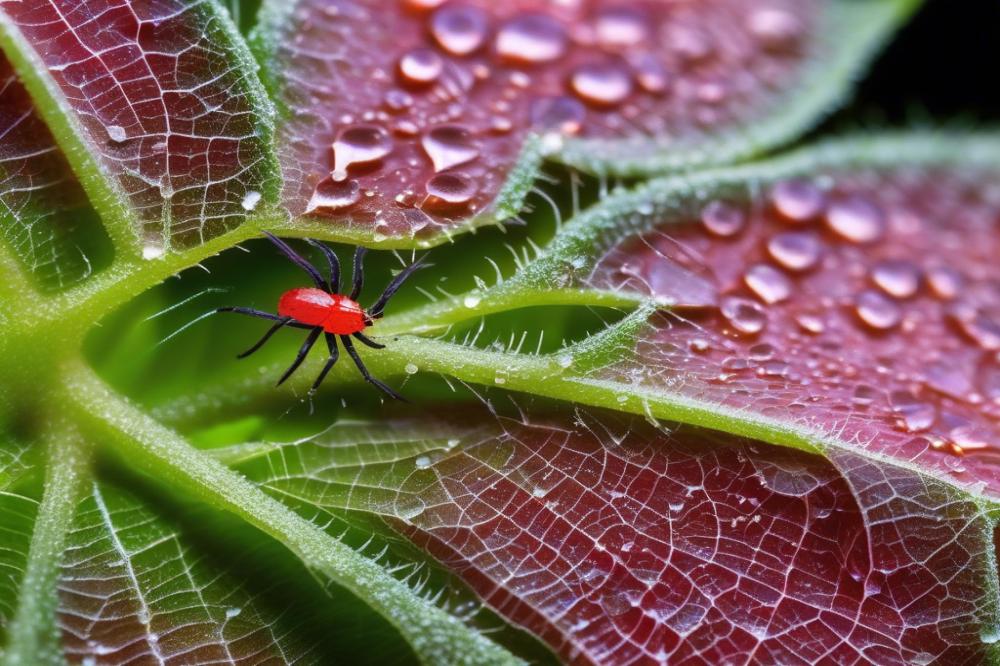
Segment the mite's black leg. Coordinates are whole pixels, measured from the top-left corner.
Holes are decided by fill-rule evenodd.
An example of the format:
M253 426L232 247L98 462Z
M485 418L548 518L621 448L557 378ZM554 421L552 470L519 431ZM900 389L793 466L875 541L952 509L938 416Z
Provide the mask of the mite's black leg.
M324 330L320 327L314 327L300 349L292 365L286 371L275 385L280 386L295 372L305 359L311 349Z
M367 346L376 349L384 349L386 346L375 342L364 335L360 333L354 333L353 336Z
M279 330L289 324L293 320L289 317L284 317L272 326L263 336L259 341L250 348L238 355L237 358L241 359L249 356L258 350Z
M289 245L279 238L270 233L265 231L264 234L285 254L287 258L307 272L311 277L317 288L326 291L327 285L318 270L309 262L296 253Z
M339 357L339 349L337 345L336 335L326 332L325 336L330 355L328 360L321 372L310 389L311 394L317 390L329 372L337 362Z
M216 309L215 312L232 312L260 318L278 322L285 318L278 315L250 308L242 307L236 307L229 306ZM289 321L286 325L291 328L312 329L313 327L299 322Z
M408 401L384 383L371 376L354 347L350 337L346 335L341 335L340 338L345 349L351 357L361 373L365 380L378 388L390 397L404 402Z
M326 257L330 270L329 289L330 293L338 293L340 286L340 266L339 259L334 251L326 245L318 242L312 239L306 239L307 242L320 250Z
M364 278L363 262L367 249L359 245L355 251L353 263L353 287L349 298L356 301L362 290Z
M428 264L424 264L422 259L407 267L396 276L388 285L380 297L368 310L369 315L374 318L381 316L384 309L389 300L409 277L416 271L431 266Z

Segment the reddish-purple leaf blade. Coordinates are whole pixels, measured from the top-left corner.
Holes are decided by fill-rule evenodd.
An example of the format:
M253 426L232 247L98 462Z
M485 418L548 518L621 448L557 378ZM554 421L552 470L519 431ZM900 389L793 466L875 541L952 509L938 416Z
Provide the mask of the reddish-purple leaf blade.
M539 151L557 153L568 138L611 140L620 150L609 160L610 145L578 147L573 162L608 171L645 155L649 164L624 169L638 172L731 158L758 148L745 126L788 110L779 100L795 87L803 112L783 122L781 131L758 142L771 145L809 123L829 102L829 92L844 82L826 68L849 50L846 60L856 65L873 44L901 10L896 2L858 9L857 3L778 0L765 4L726 0L697 2L546 3L529 0L502 3L486 1L273 0L265 11L257 33L258 51L285 116L279 136L286 183L285 202L293 214L331 220L375 236L434 235L474 218L493 219L514 213L535 171ZM533 135L545 136L540 144L526 142ZM854 19L859 30L843 30Z
M923 168L894 170L827 171L770 185L750 204L743 195L702 202L698 210L618 245L602 258L589 281L593 286L646 292L681 304L679 308L657 316L632 353L601 372L601 376L708 401L812 429L856 448L907 463L1000 494L1000 298L998 211L990 171Z
M136 3L123 0L7 0L1 9L41 60L82 130L89 150L96 155L101 170L128 202L150 257L172 244L191 245L239 225L275 188L270 146L269 108L244 52L240 51L224 12L208 0L167 0L155 3Z

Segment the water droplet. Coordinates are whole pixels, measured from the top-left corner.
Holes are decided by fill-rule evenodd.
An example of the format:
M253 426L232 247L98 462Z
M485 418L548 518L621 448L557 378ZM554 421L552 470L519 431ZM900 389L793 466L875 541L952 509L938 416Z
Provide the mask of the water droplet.
M822 247L818 234L807 231L777 233L768 241L767 248L772 258L785 268L792 271L805 271L815 267L821 257Z
M406 364L404 369L407 375L411 375L415 374L419 371L419 367L412 363Z
M995 437L984 428L975 425L965 424L954 428L949 432L949 436L952 453L956 455L963 455L971 451L980 451L991 447L995 441Z
M480 304L481 298L477 296L471 295L473 296L465 296L463 303L466 308L472 309L476 308Z
M858 407L866 407L871 405L879 395L876 389L868 385L861 384L855 387L851 400L854 405Z
M567 46L567 38L564 30L560 23L548 15L537 13L523 13L506 22L499 30L496 41L496 52L504 59L528 64L548 62L558 59L565 53Z
M428 456L418 456L414 462L415 466L419 469L425 469L431 466L432 462L431 458Z
M571 75L570 84L571 88L581 99L598 106L612 106L620 103L629 97L632 91L632 81L629 71L619 64L609 62L584 64L577 68Z
M767 316L762 306L756 302L740 297L730 296L723 299L720 308L722 314L728 321L733 328L742 333L753 335L762 331L767 324Z
M760 362L769 360L774 357L776 350L773 345L766 343L763 343L752 346L748 351L749 357L752 360Z
M441 47L446 51L454 55L461 56L469 55L479 49L485 41L489 27L488 15L481 9L474 7L458 5L448 5L435 12L431 20L431 33Z
M900 260L890 260L878 263L872 270L872 279L874 283L889 295L902 299L908 298L916 294L920 283L920 273L918 268L909 262Z
M899 324L902 314L897 304L887 298L879 292L872 290L865 290L858 295L855 300L855 312L862 322L874 329L881 331L892 329Z
M689 65L697 64L707 60L714 55L715 49L707 34L701 30L693 27L677 25L668 35L667 42L678 56Z
M753 10L748 17L747 24L748 29L753 36L757 38L765 50L784 50L795 46L802 37L804 30L803 25L795 15L783 9L764 7Z
M984 349L990 351L1000 350L1000 325L988 314L969 304L958 304L948 309L948 316L969 339Z
M900 416L901 420L900 424L902 428L909 432L920 432L928 430L935 422L937 415L935 405L921 401L909 391L895 391L890 394L890 402L893 412Z
M824 332L825 328L825 323L822 317L818 315L809 313L801 313L795 316L795 321L803 331L811 334L818 335Z
M404 82L413 85L427 85L434 82L441 74L445 63L439 54L429 48L418 48L404 54L400 59L398 65L399 72Z
M956 271L950 268L944 267L936 267L928 270L926 276L928 284L935 295L944 300L950 300L955 298L958 294L962 287L963 281L962 276Z
M980 629L980 640L985 644L992 644L1000 642L1000 626L985 626Z
M232 607L227 609L225 613L226 617L230 619L236 617L242 613L242 608Z
M257 206L261 200L262 194L257 191L251 190L246 193L241 203L243 209L247 211L253 211Z
M586 114L586 110L582 103L576 99L568 96L559 96L555 97L545 97L537 99L532 102L530 114L533 126L541 130L549 130L568 135L575 135L581 131Z
M829 207L825 217L827 226L835 233L848 241L856 243L867 243L872 242L880 238L885 228L884 214L880 208L867 199L857 195L841 197L834 200Z
M335 161L333 175L334 180L346 180L348 170L352 165L376 162L389 155L392 149L392 139L386 130L381 127L373 125L352 125L340 130L333 145Z
M354 180L344 181L338 181L331 178L326 178L318 183L308 204L305 212L308 214L322 209L337 210L351 206L357 203L360 199L361 194L358 182Z
M600 12L595 19L595 32L599 45L609 49L622 49L635 46L647 38L648 34L649 17L638 11L625 7L617 7Z
M953 362L939 361L927 365L924 377L925 384L932 390L957 400L965 400L973 391L972 380L961 366Z
M115 143L124 143L128 138L125 130L122 126L114 125L109 125L107 128L107 132L110 140Z
M160 258L165 255L165 248L161 245L145 245L142 250L142 258L146 260L152 260Z
M803 180L790 180L780 182L775 185L770 194L771 205L778 214L787 221L796 222L805 222L816 218L822 213L826 205L826 197L822 190L811 182Z
M535 487L532 492L533 496L537 498L542 498L546 496L549 492L545 488L539 487Z
M396 89L392 89L386 92L384 99L384 104L385 108L394 113L400 113L410 108L413 103L413 97L408 93L402 90Z
M471 161L477 158L480 152L473 142L471 132L465 127L458 125L443 125L431 129L422 137L421 144L427 154L430 158L436 171L442 171Z
M702 223L709 232L717 236L724 237L733 236L742 230L746 222L746 216L741 209L722 201L712 201L703 210L701 216Z
M650 94L661 94L667 91L671 84L671 76L661 61L654 56L647 54L633 60L632 64L636 80L641 88Z
M477 188L471 179L461 174L448 173L434 175L426 184L427 196L423 203L423 207L434 209L446 209L464 206L470 202L477 192Z
M774 304L785 300L791 295L792 283L783 273L767 264L756 264L747 270L743 278L746 285L762 300L768 304Z

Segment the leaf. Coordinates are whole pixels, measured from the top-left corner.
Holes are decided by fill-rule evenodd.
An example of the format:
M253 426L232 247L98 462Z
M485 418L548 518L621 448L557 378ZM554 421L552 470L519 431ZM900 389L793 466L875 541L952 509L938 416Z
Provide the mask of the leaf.
M598 3L453 3L275 0L265 3L255 41L267 82L282 109L278 141L285 178L284 202L290 211L378 240L410 236L422 241L517 214L543 153L592 171L639 174L739 159L782 142L814 123L842 94L850 78L915 3L908 1L815 3L793 0L750 9L732 0L714 0L682 8L670 3L635 2L606 7Z
M542 637L567 661L595 663L697 659L716 663L750 656L767 663L868 660L878 663L979 661L990 651L984 639L997 620L997 580L990 560L992 522L978 505L949 486L912 472L884 467L848 453L826 461L822 457L686 428L673 433L615 416L578 414L572 423L562 418L530 417L525 421L476 416L463 436L437 439L400 429L396 441L356 442L326 437L257 449L258 460L244 456L241 468L268 489L324 509L347 508L378 514L465 578L493 608Z
M36 500L26 496L6 491L0 491L0 640L6 643L6 628L16 612L18 591L26 567L33 526L38 504Z
M5 58L0 55L0 154L4 155L0 163L0 235L30 274L46 289L64 288L89 276L92 270L89 248L99 237L92 224L80 224L93 214L79 185L75 180L65 160L59 152L49 131L35 112L33 104ZM91 238L81 236L80 230L87 231Z
M251 60L226 14L210 0L174 0L152 4L88 2L68 4L59 0L6 1L2 4L5 50L39 105L87 191L110 228L116 229L119 249L126 248L122 224L130 220L147 259L159 256L174 244L184 248L211 238L240 225L259 204L271 202L277 186L270 148L271 108L254 74Z

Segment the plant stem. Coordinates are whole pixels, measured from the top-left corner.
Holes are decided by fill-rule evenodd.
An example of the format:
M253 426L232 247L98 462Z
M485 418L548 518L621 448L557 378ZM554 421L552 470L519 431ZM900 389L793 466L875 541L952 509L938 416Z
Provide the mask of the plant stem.
M453 616L421 598L375 563L361 555L262 491L244 477L192 446L183 438L132 406L115 394L82 364L75 364L64 372L66 398L78 419L127 458L129 463L154 475L174 488L184 488L216 508L231 512L284 544L309 567L329 577L357 595L388 619L408 641L424 663L517 663L512 655Z
M44 495L40 505L31 542L26 570L21 584L18 609L10 628L10 643L5 663L9 666L64 663L58 627L56 623L57 596L56 585L62 556L77 504L88 476L91 450L72 427L61 424L50 433Z

